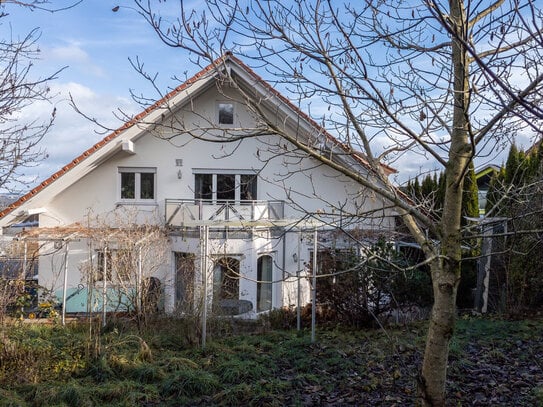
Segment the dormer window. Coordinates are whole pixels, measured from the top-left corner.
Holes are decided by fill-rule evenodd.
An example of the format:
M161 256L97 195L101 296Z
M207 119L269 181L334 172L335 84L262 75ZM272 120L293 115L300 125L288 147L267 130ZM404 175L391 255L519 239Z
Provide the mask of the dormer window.
M218 102L217 106L218 116L218 123L221 125L232 125L234 122L234 104L230 102Z

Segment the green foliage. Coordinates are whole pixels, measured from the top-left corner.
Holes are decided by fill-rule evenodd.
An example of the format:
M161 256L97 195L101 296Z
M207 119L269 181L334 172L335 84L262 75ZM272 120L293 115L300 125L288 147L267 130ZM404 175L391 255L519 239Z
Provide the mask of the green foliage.
M445 195L445 181L444 174L440 172L438 176L435 172L433 175L426 175L419 184L419 179L416 177L412 183L409 179L406 189L406 193L416 202L421 204L430 211L437 215L439 215L442 209Z
M402 301L423 305L429 305L432 299L430 274L423 270L415 270L400 276L397 281L396 297ZM433 177L427 174L423 179L422 184L418 191L418 195L410 195L416 197L418 202L422 203L436 216L440 216L442 211L445 197L446 187L445 174L440 171L439 176L434 173ZM465 174L463 188L461 222L462 226L468 225L468 218L479 218L478 188L475 175L474 164L471 163ZM461 278L459 287L457 305L463 308L473 307L472 290L476 285L476 263L472 261L462 261ZM471 237L475 231L469 233L465 232L463 244L468 246L472 249L464 253L464 257L476 257L479 253L479 241ZM410 185L418 185L418 179L412 184L408 184L408 190L415 191Z
M220 383L217 377L209 372L193 369L188 369L179 371L165 379L161 384L160 389L160 393L169 398L194 398L202 395L213 394L220 387Z
M414 269L398 272L391 285L391 292L395 302L401 304L417 305L423 307L430 306L433 302L432 284L429 271L423 268L421 269Z
M406 192L415 202L423 204L425 208L436 215L440 215L444 203L446 188L445 174L441 172L438 174L426 175L419 186L419 179L415 178L413 182L409 181L406 188ZM478 191L473 162L465 173L462 203L462 220L464 226L465 224L465 217L479 217Z
M265 324L269 325L271 329L277 330L278 329L291 329L296 327L297 320L297 316L295 307L291 306L292 307L283 307L278 309L274 309L262 316L261 317Z
M489 190L486 210L491 216L506 218L505 229L508 233L507 237L493 237L493 251L498 252L492 256L492 267L494 279L493 286L494 296L500 299L493 302L496 310L511 313L518 313L526 309L533 309L543 305L543 243L536 233L529 233L530 230L541 230L543 226L543 189L540 183L543 179L542 150L541 143L526 153L512 144L506 163L497 176L492 179Z
M478 192L477 183L475 175L474 165L472 161L465 176L464 181L462 200L462 218L463 224L467 224L466 217L477 218L479 217L479 211Z
M142 405L271 406L294 405L375 405L380 403L383 394L390 395L400 406L413 404L415 389L412 367L424 345L425 323L417 323L401 329L377 330L317 330L317 343L312 343L307 332L280 331L257 335L253 334L230 336L208 342L207 348L188 347L178 350L166 350L154 346L162 342L148 337L141 338L152 348L153 360L139 361L140 344L138 327L125 326L122 332L110 332L101 336L102 348L107 350L100 358L86 357L87 340L85 327L73 326L62 328L49 325L12 327L6 331L2 344L8 338L17 345L25 338L35 343L36 348L48 350L40 362L43 373L24 384L17 381L23 366L17 366L8 373L14 379L3 383L0 392L0 406L129 406ZM466 392L450 392L450 402L456 405L470 404L469 391L486 386L487 376L466 377L466 372L477 371L482 358L487 366L498 361L502 367L492 365L493 377L508 369L516 375L521 368L524 382L530 382L529 374L537 375L539 371L532 358L542 352L540 337L543 321L507 321L461 318L458 322L451 350L451 385L468 386ZM500 400L509 405L537 405L541 395L536 386L531 390L514 380L500 384L501 390L510 387L510 393L518 395L514 402L509 398ZM68 355L78 354L89 368L71 376L53 375L50 367L59 363L53 349L60 352L69 361ZM153 337L168 335L168 326L176 324L175 320L165 321L152 333Z
M20 407L25 405L24 399L18 395L16 391L13 390L3 389L0 388L0 407Z
M28 328L23 325L10 328L10 335L2 337L0 352L0 383L10 384L14 382L25 383L39 381L46 377L58 379L64 379L80 372L85 366L85 362L79 351L80 346L73 342L65 343L69 339L64 337L61 342L55 334L54 328L39 326ZM18 371L17 376L12 375L13 371Z

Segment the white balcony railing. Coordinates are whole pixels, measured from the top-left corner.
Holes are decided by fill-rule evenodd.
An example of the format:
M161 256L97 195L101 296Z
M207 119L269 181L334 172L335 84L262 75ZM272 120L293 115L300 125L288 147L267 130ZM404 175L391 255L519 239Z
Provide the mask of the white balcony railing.
M280 220L284 218L284 201L223 201L184 199L166 199L165 206L166 225L171 226L195 226L199 221L233 222L240 221L253 222L267 220Z

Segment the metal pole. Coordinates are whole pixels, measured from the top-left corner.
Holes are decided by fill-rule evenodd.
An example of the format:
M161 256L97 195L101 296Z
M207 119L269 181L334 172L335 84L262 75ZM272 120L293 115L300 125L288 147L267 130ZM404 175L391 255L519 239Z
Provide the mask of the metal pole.
M107 320L106 322L107 311L106 307L107 299L107 268L108 264L107 259L107 247L106 245L103 252L104 256L103 265L103 281L102 302L103 302L102 309L103 316L102 322L102 326L105 327L106 325Z
M313 246L313 259L312 282L312 311L311 334L311 342L314 343L315 341L315 336L316 314L316 284L317 262L317 240L318 236L317 233L317 229L315 226L313 241L314 239Z
M142 294L143 296L142 279L142 273L143 275L142 266L142 250L141 245L138 249L138 266L137 285L136 289L137 289L136 295L137 301L137 310L138 314L143 312L142 308L143 302Z
M62 309L62 325L65 326L66 302L67 292L67 287L68 265L68 249L69 243L70 242L66 241L65 249L64 274L63 290Z
M203 289L203 299L202 322L202 348L205 349L206 343L207 319L208 287L208 250L208 226L203 226L203 250L202 267Z
M27 242L28 241L24 240L24 252L23 267L22 276L19 276L26 280L27 274ZM31 277L34 278L34 276Z
M301 329L301 272L301 268L300 270L301 262L300 256L301 254L300 246L301 244L301 230L298 230L298 234L297 257L297 330L300 331Z

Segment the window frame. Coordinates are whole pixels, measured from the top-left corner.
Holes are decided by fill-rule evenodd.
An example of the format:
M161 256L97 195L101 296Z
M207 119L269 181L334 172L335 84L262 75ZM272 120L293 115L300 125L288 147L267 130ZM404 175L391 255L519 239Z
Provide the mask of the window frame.
M271 254L263 254L257 257L257 279L256 302L256 309L257 313L266 312L272 310L273 306L273 284L274 264L274 260ZM269 280L264 281L262 277L263 271L263 262L265 258L269 260ZM261 306L263 301L269 301L269 306L263 307ZM269 298L265 299L261 298L263 293L268 293Z
M201 169L195 168L193 169L194 183L194 198L196 201L203 200L208 200L216 204L227 202L231 202L239 204L247 202L258 201L258 172L254 170L238 169ZM234 176L234 199L229 199L219 198L217 189L219 176L229 176L227 175ZM211 175L211 198L203 198L202 192L198 188L201 182L197 181L197 177ZM255 195L251 200L241 199L242 195L248 192ZM247 176L252 176L254 181L250 184L247 182L242 183L242 179ZM243 186L245 185L250 185L249 188Z
M117 176L118 183L117 194L118 202L123 203L152 204L156 204L157 188L157 177L156 175L157 171L156 167L118 167L118 178ZM134 174L134 198L122 198L123 188L123 181L122 183L123 174ZM142 198L142 194L144 191L142 187L142 174L153 174L152 181L153 183L152 198Z

